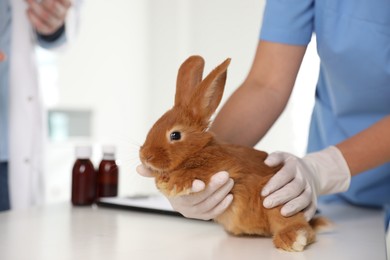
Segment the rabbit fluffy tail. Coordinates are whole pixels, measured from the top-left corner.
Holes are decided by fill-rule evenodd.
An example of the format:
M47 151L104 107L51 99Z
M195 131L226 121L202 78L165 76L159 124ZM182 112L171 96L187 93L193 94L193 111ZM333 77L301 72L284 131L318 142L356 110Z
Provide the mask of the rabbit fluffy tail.
M331 231L334 229L334 224L328 219L324 217L318 216L310 220L309 223L313 230L317 233L323 233Z

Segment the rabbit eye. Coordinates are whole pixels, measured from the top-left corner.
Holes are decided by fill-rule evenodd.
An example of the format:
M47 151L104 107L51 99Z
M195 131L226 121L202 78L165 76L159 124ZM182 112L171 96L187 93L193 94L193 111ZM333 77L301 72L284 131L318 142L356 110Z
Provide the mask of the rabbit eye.
M176 141L181 139L181 133L177 131L175 131L171 133L170 136L170 140L172 141Z

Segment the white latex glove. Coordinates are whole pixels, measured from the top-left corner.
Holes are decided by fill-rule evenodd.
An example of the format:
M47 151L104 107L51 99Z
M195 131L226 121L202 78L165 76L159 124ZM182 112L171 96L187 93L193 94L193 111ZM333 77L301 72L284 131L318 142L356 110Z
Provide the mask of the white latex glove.
M233 195L229 194L235 182L229 176L227 172L219 172L212 176L209 184L207 187L203 181L198 180L194 180L192 186L192 193L188 195L184 195L173 197L168 197L168 199L174 209L186 217L189 218L208 220L212 219L223 213L233 200ZM149 170L142 165L139 165L136 170L141 175L147 177L153 177Z
M271 154L266 158L265 163L270 166L275 166L283 162L284 165L280 171L275 174L263 188L261 195L266 197L263 203L264 207L271 208L285 203L280 212L284 216L290 216L304 209L305 218L309 220L314 216L317 206L317 196L322 195L343 192L347 190L349 186L351 177L349 168L341 152L334 145L318 152L308 154L301 159L291 154L283 152L276 152Z

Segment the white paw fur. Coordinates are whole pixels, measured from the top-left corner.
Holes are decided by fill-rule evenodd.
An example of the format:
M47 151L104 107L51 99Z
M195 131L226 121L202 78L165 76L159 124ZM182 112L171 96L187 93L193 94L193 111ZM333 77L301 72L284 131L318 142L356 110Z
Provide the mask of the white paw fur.
M307 235L308 235L306 231L304 230L298 230L297 233L296 239L292 246L292 249L295 251L303 251L304 248L307 244Z

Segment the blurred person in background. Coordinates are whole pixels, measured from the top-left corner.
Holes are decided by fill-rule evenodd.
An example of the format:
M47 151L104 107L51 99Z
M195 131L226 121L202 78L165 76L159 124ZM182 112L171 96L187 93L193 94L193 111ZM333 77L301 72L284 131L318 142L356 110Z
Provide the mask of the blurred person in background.
M24 208L42 203L43 199L43 137L44 117L38 80L35 52L35 47L39 46L43 48L53 50L61 48L69 41L69 28L75 25L73 20L77 17L70 15L70 11L79 6L79 2L72 3L71 0L0 0L0 211L12 209Z

